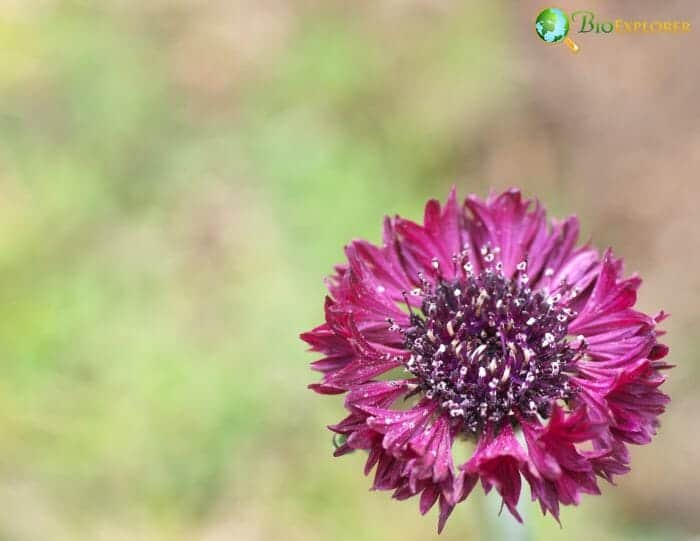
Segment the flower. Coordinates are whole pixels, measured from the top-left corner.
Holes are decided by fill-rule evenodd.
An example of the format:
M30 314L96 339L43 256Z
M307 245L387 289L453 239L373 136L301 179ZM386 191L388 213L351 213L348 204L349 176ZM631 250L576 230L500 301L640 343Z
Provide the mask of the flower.
M398 217L385 218L382 247L357 239L344 248L348 263L337 266L328 283L324 323L300 337L324 357L311 364L324 377L308 387L321 394L345 394L346 418L329 428L340 437L335 456L361 449L367 451L366 474L375 469L373 489L391 491L400 501L418 495L421 514L439 503L439 533L456 504L466 499L479 480L486 492L495 488L509 512L521 521L517 508L523 479L530 485L533 500L559 521L559 505L578 504L582 493L599 494L598 477L610 481L629 470L628 444L649 444L669 398L660 391L668 348L656 340L663 334L656 325L668 316L662 311L652 317L633 308L641 281L637 276L623 278L622 261L608 249L601 255L588 245L576 247L580 227L577 217L549 221L539 201L524 200L516 188L483 200L471 195L460 206L453 188L444 207L434 199L426 204L423 225ZM454 464L452 447L473 444L473 454L464 464Z

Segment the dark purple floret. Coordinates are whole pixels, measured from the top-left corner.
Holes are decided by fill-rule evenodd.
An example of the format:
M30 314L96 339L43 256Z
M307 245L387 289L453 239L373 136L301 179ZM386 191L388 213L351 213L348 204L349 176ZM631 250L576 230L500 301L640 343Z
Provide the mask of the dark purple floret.
M470 263L464 258L462 278L450 280L439 278L434 286L424 278L422 287L412 291L410 295L421 297L420 314L411 309L410 326L402 328L392 321L392 329L404 334L406 349L412 353L405 366L419 381L419 386L427 398L435 399L450 416L463 420L462 430L473 433L480 432L487 422L498 425L509 417L535 416L549 417L552 405L558 399L568 401L573 391L568 379L583 351L583 341L571 341L567 338L568 322L577 315L572 309L558 305L563 293L548 295L542 291L533 292L528 286L527 265L523 260L518 266L518 274L512 279L504 277L500 263L474 274Z

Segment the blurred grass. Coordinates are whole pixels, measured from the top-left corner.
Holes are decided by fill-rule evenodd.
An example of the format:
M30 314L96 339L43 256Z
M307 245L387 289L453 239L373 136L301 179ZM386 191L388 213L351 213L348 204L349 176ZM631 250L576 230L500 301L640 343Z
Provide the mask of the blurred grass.
M483 124L483 117L509 103L510 91L497 81L508 65L501 37L468 15L468 6L424 29L420 18L378 34L370 20L313 9L295 14L282 46L264 64L248 66L227 81L212 107L212 89L189 86L177 78L179 35L198 22L184 9L157 3L141 15L137 4L91 6L80 2L50 3L8 12L0 24L0 100L0 302L6 313L0 320L0 473L6 509L0 513L0 539L394 539L420 539L433 534L434 518L419 519L414 503L394 504L385 495L367 494L359 455L337 462L330 458L330 436L322 427L341 416L341 401L310 396L304 386L313 378L297 334L320 321L323 292L321 278L342 255L342 243L355 236L378 240L382 214L399 212L417 218L425 198L442 194L463 168L464 144ZM480 497L457 512L443 539L480 539ZM568 539L583 539L590 514L566 513ZM532 520L547 539L564 536L552 521L536 519ZM509 16L503 4L479 8L486 19ZM666 529L660 536L635 530L629 539L673 539ZM602 502L585 505L614 521ZM461 187L481 191L481 183Z

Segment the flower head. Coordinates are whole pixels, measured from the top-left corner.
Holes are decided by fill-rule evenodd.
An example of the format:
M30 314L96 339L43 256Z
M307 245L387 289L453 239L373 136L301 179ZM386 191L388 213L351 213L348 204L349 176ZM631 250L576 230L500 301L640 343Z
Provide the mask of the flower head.
M345 394L346 418L329 428L341 437L336 456L360 449L368 452L365 473L375 470L373 489L392 490L397 500L419 496L421 514L440 502L439 532L456 504L465 499L479 480L486 491L496 488L508 510L520 521L517 507L523 479L530 485L533 499L558 520L560 504L578 504L581 493L599 494L598 477L608 481L630 470L627 445L649 443L669 398L659 390L668 348L656 340L664 333L656 327L667 315L650 316L633 309L641 279L622 277L622 262L608 250L602 255L587 245L576 247L579 225L576 217L548 222L544 209L512 189L483 201L472 195L460 206L453 189L443 209L435 199L427 202L423 226L398 217L385 219L382 247L359 239L346 246L347 264L338 266L329 281L324 323L300 337L324 357L312 364L324 377L309 387L321 394ZM455 465L452 448L471 443L475 450L468 461Z

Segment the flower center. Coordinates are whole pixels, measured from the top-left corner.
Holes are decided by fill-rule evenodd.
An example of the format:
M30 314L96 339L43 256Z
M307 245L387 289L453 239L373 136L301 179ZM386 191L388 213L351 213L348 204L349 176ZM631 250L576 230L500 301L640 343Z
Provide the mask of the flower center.
M479 432L488 424L499 426L509 417L538 415L547 419L554 401L570 399L573 392L568 380L585 348L583 341L570 341L567 336L568 324L576 315L571 309L556 305L562 299L559 294L551 295L543 291L533 292L527 285L527 275L520 271L514 279L504 277L498 264L495 269L488 268L476 275L468 269L465 277L450 281L438 277L434 285L422 278L423 286L411 293L423 296L419 314L411 308L410 326L398 329L404 335L405 346L412 354L404 367L415 376L420 391L440 404L453 418L462 420L465 432ZM523 272L526 265L524 261L517 267Z

